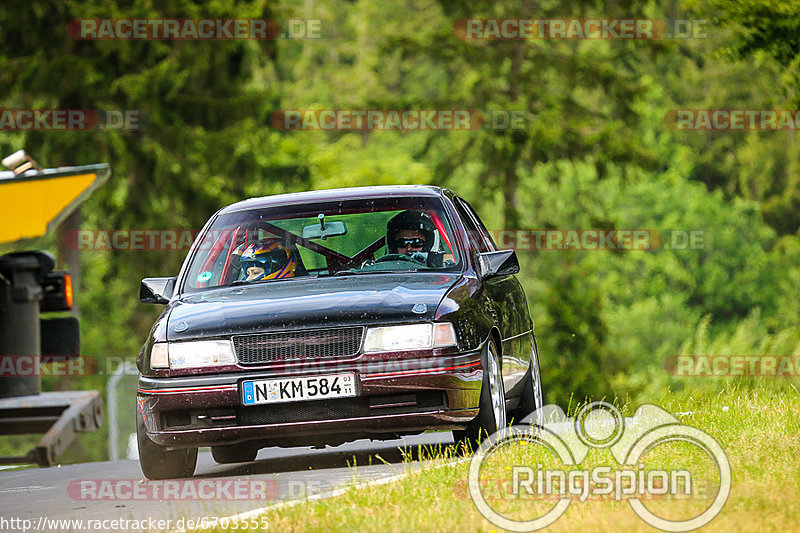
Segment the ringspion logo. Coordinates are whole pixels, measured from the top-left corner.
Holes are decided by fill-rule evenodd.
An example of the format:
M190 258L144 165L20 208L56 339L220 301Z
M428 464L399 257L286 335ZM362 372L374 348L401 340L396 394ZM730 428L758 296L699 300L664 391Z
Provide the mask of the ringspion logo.
M730 465L724 450L710 435L696 428L682 424L665 410L653 405L642 405L630 419L624 418L614 406L605 402L593 402L582 407L574 418L567 418L562 409L554 405L545 406L522 420L519 425L504 428L484 440L470 462L468 481L469 492L475 506L486 519L498 527L517 532L535 531L544 528L558 520L572 503L596 499L610 499L627 502L634 513L651 526L673 532L692 530L706 525L718 515L728 498L732 482ZM680 467L680 455L673 461L677 467L660 469L647 465L645 459L654 448L673 442L681 442L696 448L712 461L720 477L711 504L698 513L695 507L685 519L665 518L653 512L642 502L663 497L700 499L696 493L697 482L691 471ZM537 448L555 454L562 464L556 468L545 468L540 464L516 464L499 469L511 477L500 482L510 484L512 494L520 501L552 501L553 505L544 513L531 518L532 507L523 519L518 517L515 509L502 504L493 506L485 492L487 484L481 477L481 470L506 450L512 459L538 456L527 454ZM608 449L617 464L580 468L591 449ZM519 453L514 448L523 448L527 453Z

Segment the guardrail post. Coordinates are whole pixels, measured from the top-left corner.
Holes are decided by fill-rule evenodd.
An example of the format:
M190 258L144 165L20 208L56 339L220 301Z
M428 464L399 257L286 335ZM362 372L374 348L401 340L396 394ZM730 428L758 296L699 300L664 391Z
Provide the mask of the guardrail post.
M123 361L115 370L107 385L108 416L109 426L109 454L111 462L119 460L119 454L118 450L119 442L119 435L117 415L117 399L116 388L120 380L126 375L138 375L138 368L131 361Z

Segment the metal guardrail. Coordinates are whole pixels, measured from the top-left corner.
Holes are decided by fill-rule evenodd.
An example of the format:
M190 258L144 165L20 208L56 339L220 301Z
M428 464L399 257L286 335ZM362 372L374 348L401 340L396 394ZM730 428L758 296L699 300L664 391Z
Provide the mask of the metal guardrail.
M117 402L117 393L116 388L120 381L127 375L138 375L138 370L135 364L126 360L117 367L109 380L107 384L108 411L109 435L109 452L110 460L115 461L119 460L119 436Z

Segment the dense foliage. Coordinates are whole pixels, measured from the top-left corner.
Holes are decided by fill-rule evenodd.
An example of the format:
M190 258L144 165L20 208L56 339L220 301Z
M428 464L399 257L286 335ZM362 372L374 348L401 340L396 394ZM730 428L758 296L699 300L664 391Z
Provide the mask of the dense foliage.
M797 106L799 5L769 0L719 0L707 4L629 0L603 2L410 0L403 2L316 0L307 3L173 0L157 10L150 1L134 1L115 7L99 0L58 2L29 1L0 4L0 106L7 109L62 108L133 109L148 117L140 131L0 132L1 155L24 147L46 166L109 162L114 175L82 207L83 229L198 229L217 208L245 197L342 186L396 183L430 183L450 187L469 200L492 229L647 229L703 233L702 247L651 251L520 251L522 275L539 342L547 398L566 404L570 396L638 395L662 386L681 386L662 371L665 359L683 352L800 354L800 163L796 131L682 131L669 127L664 118L673 109L790 109ZM134 358L158 310L136 302L141 277L176 274L184 253L157 251L84 251L62 266L81 269L80 308L85 354ZM320 20L322 38L230 41L74 40L65 29L71 18L222 17ZM466 41L453 34L456 19L484 17L708 19L707 36L694 39ZM370 132L278 131L269 122L274 110L312 109L472 109L523 113L524 128L462 131ZM104 375L90 380L52 383L59 387L104 386ZM53 236L38 245L63 247Z

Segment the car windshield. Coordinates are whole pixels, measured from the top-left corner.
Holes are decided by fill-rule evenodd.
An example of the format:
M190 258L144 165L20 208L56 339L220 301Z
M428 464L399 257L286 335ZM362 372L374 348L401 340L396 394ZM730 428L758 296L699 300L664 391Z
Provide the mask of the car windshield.
M386 198L246 209L219 215L202 235L192 254L183 283L183 293L218 287L280 281L305 276L345 276L387 272L432 271L453 271L462 269L463 252L459 249L448 217L439 198Z

